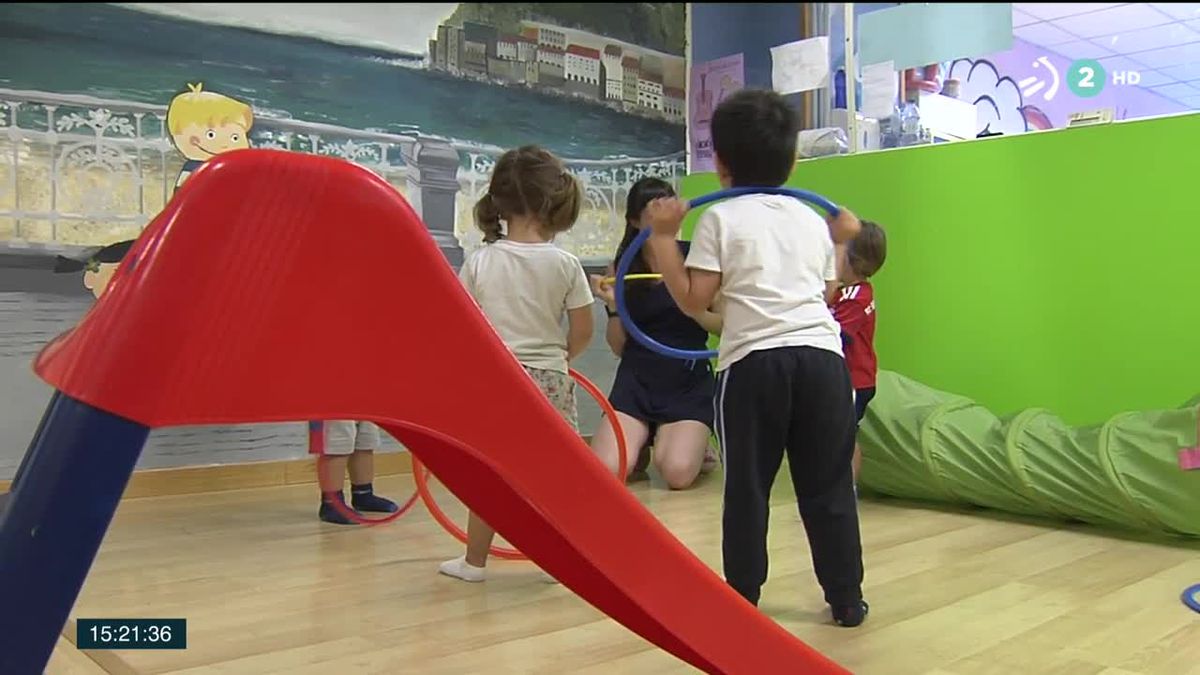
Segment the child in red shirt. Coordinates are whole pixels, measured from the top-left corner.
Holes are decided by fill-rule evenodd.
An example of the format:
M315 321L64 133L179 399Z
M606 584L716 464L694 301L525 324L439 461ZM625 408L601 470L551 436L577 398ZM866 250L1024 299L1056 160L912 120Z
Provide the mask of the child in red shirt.
M856 416L860 424L870 400L874 397L878 364L874 346L876 319L873 288L868 280L882 267L886 257L886 234L878 224L862 220L861 232L845 248L844 256L839 256L838 272L841 286L833 305L833 313L842 329L845 355L855 393ZM861 450L856 444L853 461L853 471L856 480L861 464Z

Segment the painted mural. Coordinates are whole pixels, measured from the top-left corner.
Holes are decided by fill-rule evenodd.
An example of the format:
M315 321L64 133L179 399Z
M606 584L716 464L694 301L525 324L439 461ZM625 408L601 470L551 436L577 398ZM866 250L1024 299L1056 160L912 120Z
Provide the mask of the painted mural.
M97 300L105 292L112 277L136 240L125 240L90 251L77 259L64 256L56 256L57 261L54 269L56 273L82 273L82 284Z
M609 257L621 233L625 193L630 185L648 174L677 180L684 172L685 5L678 3L532 3L312 4L304 5L169 3L10 3L0 7L0 284L0 479L10 477L50 393L29 373L29 362L44 343L76 322L103 290L107 276L136 236L198 167L220 152L252 146L326 155L353 161L378 174L417 205L432 235L453 264L480 242L469 214L503 148L538 142L562 156L586 189L580 223L558 243L589 261ZM154 434L143 467L213 461L241 461L302 455L306 441L303 429L263 427L170 430Z
M165 124L173 146L185 160L174 186L179 186L195 171L207 161L221 153L250 147L249 134L253 124L253 112L249 104L215 92L203 91L203 83L188 84L188 91L174 97L167 108Z

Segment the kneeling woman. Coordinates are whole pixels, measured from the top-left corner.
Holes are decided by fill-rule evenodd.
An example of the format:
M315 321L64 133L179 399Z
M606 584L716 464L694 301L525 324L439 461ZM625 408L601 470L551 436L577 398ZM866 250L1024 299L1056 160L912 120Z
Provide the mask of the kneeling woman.
M709 361L685 361L659 355L628 336L616 312L614 288L601 277L592 276L594 293L605 302L609 318L605 337L612 351L621 359L609 397L624 431L630 471L637 465L640 451L652 440L654 466L672 490L690 487L702 470L716 463L708 448L713 420L714 377ZM660 280L631 280L626 282L626 300L631 318L648 335L663 344L690 350L705 350L709 332L720 333L720 316L710 312L690 318L679 309ZM615 258L617 262L641 230L640 217L646 205L658 198L675 196L671 186L659 178L644 178L633 185L627 198L626 229ZM593 450L615 472L619 465L617 442L609 424L601 424L593 439ZM656 265L648 251L643 249L631 265L629 274L656 273ZM688 242L679 242L686 257Z

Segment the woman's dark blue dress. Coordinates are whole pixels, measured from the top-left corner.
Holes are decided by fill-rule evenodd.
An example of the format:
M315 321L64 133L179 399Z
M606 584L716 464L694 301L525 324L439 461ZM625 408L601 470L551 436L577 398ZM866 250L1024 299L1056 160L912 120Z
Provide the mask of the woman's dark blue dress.
M713 423L713 399L715 381L709 360L687 361L666 357L653 352L628 334L609 399L615 409L648 424L653 433L659 425L688 420L700 421L711 428ZM683 349L694 350L707 350L708 333L678 308L664 284L651 280L627 281L626 300L630 316L643 331L660 343ZM688 242L679 242L684 255L688 253Z

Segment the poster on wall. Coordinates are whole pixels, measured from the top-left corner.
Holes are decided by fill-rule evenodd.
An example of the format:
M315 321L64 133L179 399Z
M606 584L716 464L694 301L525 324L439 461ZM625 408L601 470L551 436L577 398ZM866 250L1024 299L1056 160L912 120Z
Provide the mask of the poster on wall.
M827 35L770 47L772 61L772 83L774 90L782 94L792 94L822 88L828 85L830 72L829 43Z
M690 172L711 172L715 170L714 156L711 141L711 123L713 111L728 96L744 87L744 61L741 53L696 65L691 68L689 87L689 98Z

